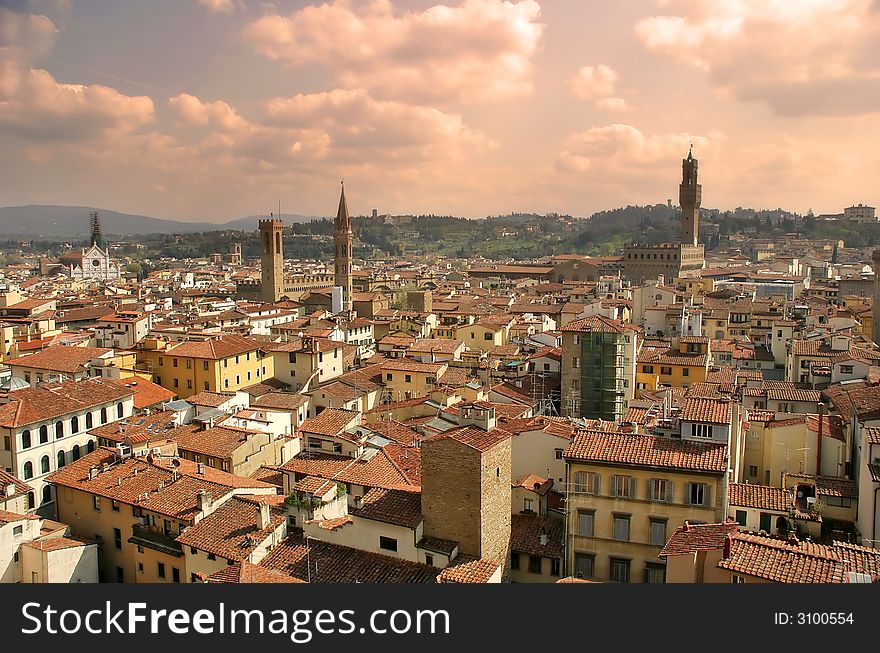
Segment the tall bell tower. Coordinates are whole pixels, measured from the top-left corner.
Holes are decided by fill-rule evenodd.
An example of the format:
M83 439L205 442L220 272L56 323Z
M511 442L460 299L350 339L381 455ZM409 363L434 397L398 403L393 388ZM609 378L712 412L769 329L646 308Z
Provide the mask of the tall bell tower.
M353 234L351 221L348 210L343 183L334 228L335 260L335 285L342 288L342 313L350 313L352 309L352 250Z
M284 295L283 253L283 219L271 217L268 219L259 221L259 227L261 246L261 261L262 275L261 297L263 301L271 303L279 300Z
M683 245L698 245L699 211L701 204L701 186L698 182L698 161L693 157L691 144L688 156L683 162L683 170L682 181L680 185L680 205L682 213L681 224L681 241Z

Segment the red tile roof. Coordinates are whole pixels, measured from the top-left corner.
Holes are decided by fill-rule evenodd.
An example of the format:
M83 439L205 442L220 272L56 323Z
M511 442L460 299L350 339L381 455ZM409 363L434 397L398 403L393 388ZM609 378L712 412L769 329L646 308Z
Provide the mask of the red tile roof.
M12 428L49 420L104 404L108 405L134 395L130 388L124 388L111 381L100 378L89 378L78 381L71 380L60 383L44 384L38 387L16 390L9 393L9 402L0 405L0 427ZM115 418L115 409L112 413Z
M729 502L731 506L737 506L787 512L794 505L788 489L756 484L732 483L729 486Z
M559 559L563 554L564 520L559 518L530 515L514 514L511 518L511 551L514 552ZM546 536L546 544L542 544L542 535Z
M690 397L685 400L680 417L683 421L716 424L730 425L730 400L696 397Z
M655 436L589 431L585 431L578 434L563 454L564 458L570 461L660 467L719 473L726 473L728 449L726 444L690 441Z
M349 515L401 526L414 530L423 520L421 509L421 493L416 492L378 488L373 488L364 495L360 506L349 510Z
M690 524L686 521L683 525L677 528L660 552L660 557L692 554L697 551L722 549L727 536L738 531L738 524L731 521L714 524Z
M88 363L92 360L114 350L111 349L87 347L56 345L39 352L5 361L6 364L12 367L18 367L32 369L43 369L55 372L71 374L85 370Z

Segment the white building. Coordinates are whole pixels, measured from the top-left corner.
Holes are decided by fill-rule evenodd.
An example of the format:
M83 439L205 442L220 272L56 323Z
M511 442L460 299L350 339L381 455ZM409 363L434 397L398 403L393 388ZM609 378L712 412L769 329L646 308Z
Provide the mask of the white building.
M848 207L844 209L844 220L860 223L875 223L878 221L876 217L876 208L874 207L865 205L860 203L860 204Z

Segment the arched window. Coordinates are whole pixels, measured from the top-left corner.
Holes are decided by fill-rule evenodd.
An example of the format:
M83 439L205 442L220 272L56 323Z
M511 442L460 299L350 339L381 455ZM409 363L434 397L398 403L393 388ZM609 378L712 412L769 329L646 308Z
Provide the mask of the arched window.
M120 401L116 406L116 410L117 418L121 419L123 416L124 412L123 407L123 405Z
M35 508L35 495L33 491L29 491L27 495L27 504L28 510L31 510Z
M24 463L23 470L23 479L26 480L33 478L33 462L28 461Z
M106 407L102 407L101 410L100 414L101 418L101 422L102 424L106 424L108 420L108 413Z
M71 451L72 456L72 460L76 461L77 460L79 459L80 455L80 446L75 444Z
M41 425L39 431L39 440L41 444L47 443L49 438L48 437L48 429L47 425Z
M41 458L40 464L41 474L45 474L49 473L50 469L50 460L48 455L46 455Z
M57 468L61 468L65 466L66 463L65 458L65 453L62 449L62 451L58 451L57 456Z
M94 451L96 447L95 442L94 440L90 440L87 444L87 451L90 453Z
M71 419L71 432L76 434L79 430L79 420L77 416L73 416Z
M93 428L93 416L91 412L90 412L86 414L85 419L86 430Z
M21 434L22 444L22 449L26 449L32 447L31 439L31 435L30 430L25 429Z
M42 503L44 504L52 502L52 490L50 485L46 485L43 489L42 494Z
M56 439L60 439L64 434L63 422L59 421L55 423L55 435Z
M277 254L281 254L281 234L277 232L276 231L275 238L275 253Z

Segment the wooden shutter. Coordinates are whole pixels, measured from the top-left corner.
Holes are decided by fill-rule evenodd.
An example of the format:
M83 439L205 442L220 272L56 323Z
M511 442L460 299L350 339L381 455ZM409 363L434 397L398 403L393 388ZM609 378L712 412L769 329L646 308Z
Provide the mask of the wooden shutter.
M654 485L655 479L648 479L647 484L647 492L646 497L647 495L648 500L655 500L654 493Z
M711 487L709 484L704 484L704 506L712 506Z
M692 483L688 482L687 484L686 482L686 488L685 503L690 505L691 503L692 491Z
M593 495L600 495L600 482L601 476L597 473L592 474L593 488Z
M629 499L635 499L637 492L637 482L635 477L629 477L630 485L630 494Z
M668 503L674 503L674 490L672 481L667 481L666 490L666 494L665 501Z
M617 491L618 475L612 475L611 480L611 485L610 496L615 497L617 496Z

